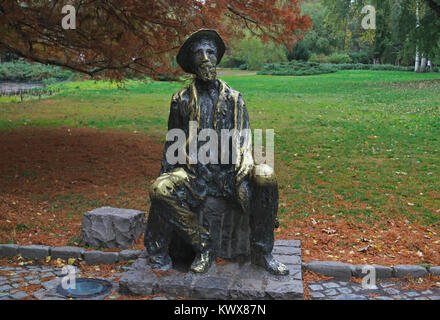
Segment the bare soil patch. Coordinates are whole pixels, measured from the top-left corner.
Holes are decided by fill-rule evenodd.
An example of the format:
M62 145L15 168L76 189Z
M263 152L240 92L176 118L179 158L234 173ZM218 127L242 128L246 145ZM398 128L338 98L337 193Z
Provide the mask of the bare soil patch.
M146 211L149 204L146 187L159 173L163 145L154 138L139 134L114 131L104 131L86 128L77 129L61 128L23 128L7 132L0 132L0 243L13 242L20 244L66 245L74 237L79 235L81 219L84 212L101 205L122 206Z
M82 213L104 205L149 211L149 198L147 188L159 173L163 147L158 138L130 132L106 131L87 128L76 129L62 128L22 128L7 132L0 132L0 243L5 243L57 245L76 245L80 232ZM276 231L276 239L298 239L302 241L303 261L331 260L356 264L381 264L385 265L408 264L440 265L440 238L438 227L427 227L417 224L411 224L402 218L392 218L386 213L382 213L376 223L352 222L341 216L335 217L319 214L283 223L284 227ZM144 248L140 237L134 247L140 249Z

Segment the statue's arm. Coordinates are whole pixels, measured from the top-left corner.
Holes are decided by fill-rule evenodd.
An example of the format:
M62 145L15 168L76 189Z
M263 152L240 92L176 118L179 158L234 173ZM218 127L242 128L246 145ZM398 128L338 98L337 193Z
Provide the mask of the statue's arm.
M240 124L241 129L240 154L240 160L239 164L236 169L236 185L238 186L246 176L248 176L254 165L254 161L252 155L252 137L251 133L250 122L248 112L243 98L240 93L238 100L239 112L243 113L243 116L239 115L242 120L242 124Z
M169 116L168 123L168 131L177 128L181 128L181 117L179 109L180 102L177 96L173 96L171 103ZM162 164L160 174L166 173L171 171L176 168L178 164L171 164L167 161L166 156L167 151L170 145L174 144L174 141L166 141L163 153Z

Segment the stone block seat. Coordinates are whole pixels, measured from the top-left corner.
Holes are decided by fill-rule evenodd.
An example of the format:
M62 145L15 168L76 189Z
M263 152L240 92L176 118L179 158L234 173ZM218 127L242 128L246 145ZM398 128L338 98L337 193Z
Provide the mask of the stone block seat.
M250 233L249 218L236 203L224 198L207 197L204 203L197 211L199 219L205 228L210 232L213 246L217 257L230 260L244 260L248 258L250 254L250 244L249 237ZM171 242L169 249L170 256L175 260L185 257L194 257L194 252L192 252L192 248L175 234Z
M83 215L81 237L82 241L88 246L109 248L120 248L125 249L131 247L138 238L144 233L146 225L144 212L136 210L107 207L102 207L88 212Z

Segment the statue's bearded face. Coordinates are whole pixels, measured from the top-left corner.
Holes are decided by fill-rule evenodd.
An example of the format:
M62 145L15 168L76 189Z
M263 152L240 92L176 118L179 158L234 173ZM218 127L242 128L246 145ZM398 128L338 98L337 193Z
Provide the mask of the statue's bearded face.
M208 40L201 40L193 45L192 51L193 55L193 61L194 71L197 77L198 78L203 81L213 81L216 77L217 53L217 48L213 42Z

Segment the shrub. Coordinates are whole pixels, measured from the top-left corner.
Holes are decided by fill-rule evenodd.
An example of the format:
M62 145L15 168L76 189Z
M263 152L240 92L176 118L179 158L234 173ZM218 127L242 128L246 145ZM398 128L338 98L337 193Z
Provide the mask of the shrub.
M367 70L388 71L413 71L414 67L399 66L386 64L364 64L358 63L356 64L326 64L327 66L337 68L335 69L342 70Z
M272 63L264 65L258 74L263 75L293 75L295 76L320 74L336 72L340 70L366 70L389 71L414 71L413 67L391 65L387 64L364 64L360 63L354 64L341 64L323 63L296 61L295 60L288 62ZM434 71L438 71L437 67Z
M46 65L37 63L35 64L31 64L27 62L21 61L13 62L0 63L0 81L41 81L45 79L50 79L65 80L70 78L73 76L73 72L68 70L63 69L59 67Z
M360 52L353 52L349 53L349 57L351 58L352 62L358 64L356 63L368 64L370 61L367 53L362 51Z
M309 61L309 62L318 63L329 63L329 57L323 54L318 54L314 53L310 56Z
M345 54L336 53L334 53L330 55L328 59L329 63L336 64L344 64L351 63L352 61L349 55L344 53Z
M326 65L313 62L306 62L293 60L289 62L285 62L265 64L262 68L257 74L264 75L291 75L295 76L312 75L330 73L338 71L338 69L330 65Z
M286 54L287 58L289 61L293 60L297 60L308 61L311 54L303 40L299 42L293 47L292 52L287 51Z

